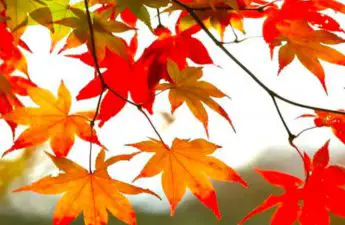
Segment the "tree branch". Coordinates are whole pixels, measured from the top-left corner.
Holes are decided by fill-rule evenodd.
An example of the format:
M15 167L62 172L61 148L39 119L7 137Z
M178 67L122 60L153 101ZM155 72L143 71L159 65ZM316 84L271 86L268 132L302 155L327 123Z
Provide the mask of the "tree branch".
M159 27L162 26L161 14L160 9L157 9L156 12L157 12L158 24Z
M304 157L302 153L298 148L293 142L297 136L292 133L287 124L276 101L277 99L295 106L300 107L307 109L324 111L326 112L345 115L345 112L341 111L334 110L308 105L293 101L279 94L271 89L267 86L252 72L241 62L226 48L225 48L223 43L218 40L210 31L206 26L203 21L199 18L194 9L183 3L177 0L171 0L176 4L184 8L197 23L208 36L224 53L244 71L263 89L269 94L273 101L276 109L283 124L285 129L289 136L289 143L297 152L303 161L304 163ZM306 174L307 179L309 174Z
M345 115L344 111L333 110L315 106L304 104L288 99L288 98L281 95L274 91L263 83L260 79L256 77L256 75L252 72L241 62L228 50L224 47L223 43L218 40L209 30L200 18L198 17L193 8L191 8L187 5L177 0L171 0L175 3L179 5L185 9L194 19L202 29L217 46L233 61L243 70L262 88L270 95L292 105L294 105L303 108L313 110L318 110L327 112L332 113Z

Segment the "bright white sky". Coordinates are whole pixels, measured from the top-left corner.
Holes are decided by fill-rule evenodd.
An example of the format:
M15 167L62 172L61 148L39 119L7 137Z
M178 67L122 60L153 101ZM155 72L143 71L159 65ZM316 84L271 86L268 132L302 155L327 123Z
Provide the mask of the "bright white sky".
M268 148L274 148L278 150L290 149L287 140L287 135L280 121L270 97L247 75L210 41L208 37L201 32L198 36L208 49L217 66L207 66L204 70L204 79L212 83L232 98L232 100L225 98L218 101L226 110L230 116L237 130L235 135L228 123L221 117L209 110L210 120L210 140L224 147L215 154L229 165L236 168L245 165ZM326 81L329 92L327 97L318 80L299 63L295 62L284 70L281 75L277 78L277 57L272 61L269 55L269 49L261 38L253 38L238 44L227 45L228 49L259 77L265 84L284 96L292 100L313 105L336 109L345 109L345 68L323 63L327 76ZM35 83L56 93L61 80L63 80L73 96L93 78L93 69L83 64L77 60L65 57L56 53L49 53L50 41L49 33L44 28L32 27L25 33L24 38L34 53L27 55L30 75ZM110 150L109 155L127 154L135 150L123 145L145 140L149 137L156 137L154 133L146 120L135 108L128 105L119 115L109 121L99 132L100 139ZM161 112L168 112L170 108L166 94L162 94L157 100L155 107L155 114L152 118L165 140L169 143L176 137L181 138L207 138L201 124L192 115L185 106L179 109L175 114L176 120L171 126L167 127L162 119ZM32 212L30 204L43 214L51 210L54 206L56 197L50 198L27 194L16 194L10 199L19 211ZM330 138L332 149L343 148L342 144L334 137L328 129L319 129L306 134L298 140L298 144L308 149L317 149ZM110 172L114 178L129 182L136 176L147 161L150 156L142 154L129 162L111 167ZM311 112L281 103L285 118L292 130L297 133L302 129L312 126L312 120L294 120L301 114ZM73 160L86 167L88 162L88 143L77 140L69 156ZM166 200L160 201L145 195L129 197L141 206L149 205L153 211L162 210L167 211L169 207ZM136 185L149 188L163 196L159 176L154 178L135 182ZM11 134L5 123L0 122L0 140L3 151L11 146ZM36 180L44 175L50 174L56 170L50 164L46 163L37 167L34 173L30 175L30 180ZM152 42L154 37L144 26L139 25L139 46L146 47ZM261 22L247 20L245 24L248 37L261 35ZM75 112L81 109L91 109L96 107L96 99L73 103ZM170 22L176 19L176 14L169 19L163 15L163 22ZM233 37L231 32L227 32L225 39L231 41ZM345 45L336 47L345 53ZM345 16L337 15L340 21L345 21ZM95 147L94 156L98 152ZM78 51L71 51L67 53L75 53ZM37 201L44 203L37 205Z

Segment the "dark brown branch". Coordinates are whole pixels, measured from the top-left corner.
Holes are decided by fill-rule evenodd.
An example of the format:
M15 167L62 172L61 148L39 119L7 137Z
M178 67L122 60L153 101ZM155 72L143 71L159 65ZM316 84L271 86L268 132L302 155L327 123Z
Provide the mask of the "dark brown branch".
M162 26L161 13L159 8L157 8L157 10L155 11L157 11L158 25L160 28Z
M195 8L187 6L192 10L195 11L207 11L211 10L228 11L237 11L238 9L234 9L233 7L229 6L216 6L212 7L208 6L202 7L195 7ZM270 5L266 5L264 6L263 6L255 8L245 8L239 10L243 11L254 11L263 12L265 8L269 6Z
M295 138L296 136L292 133L287 124L287 123L284 118L278 104L276 99L275 97L271 95L272 99L279 116L281 121L282 121L284 127L287 132L289 137L289 141L292 142Z
M237 35L236 33L235 40L231 41L221 41L221 44L224 45L236 44L244 42L250 39L258 38L262 38L262 36L253 36L245 37L241 39L239 39Z
M263 5L258 7L248 8L236 9L228 5L222 6L212 6L196 7L192 7L186 4L184 5L187 6L190 10L197 11L207 11L211 10L228 11L254 11L263 12L265 9L266 8L274 4L276 2L281 0L276 0ZM179 5L185 8L185 7L178 3L177 4ZM173 1L173 2L177 3L174 1Z
M190 14L202 29L217 46L234 62L244 71L263 89L272 97L275 106L281 120L289 136L289 141L290 145L294 148L302 159L303 161L304 157L301 152L293 142L297 136L292 133L287 125L286 121L284 119L280 109L275 99L277 99L295 106L307 109L324 111L326 112L345 115L345 112L341 111L333 110L328 109L304 104L293 101L287 98L282 96L271 89L267 86L252 72L241 62L226 48L224 47L223 43L218 40L209 30L204 23L198 16L195 11L195 9L191 8L187 5L177 0L172 0L173 2L182 7ZM308 178L309 174L306 174L307 179Z

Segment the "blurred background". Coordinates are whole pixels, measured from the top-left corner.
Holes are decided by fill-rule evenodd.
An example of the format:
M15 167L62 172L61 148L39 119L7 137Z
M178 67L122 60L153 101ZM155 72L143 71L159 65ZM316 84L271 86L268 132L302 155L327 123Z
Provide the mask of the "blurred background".
M250 211L267 197L269 193L280 193L279 189L274 189L255 173L253 168L269 169L283 171L303 178L303 169L301 161L296 152L289 146L286 133L269 96L211 42L201 31L197 36L206 46L216 65L204 67L204 79L212 83L231 97L231 101L226 98L217 101L226 109L236 128L236 135L225 120L213 112L208 111L210 119L210 141L223 147L214 155L236 169L249 185L249 189L245 189L236 184L215 183L218 195L218 201L223 217L222 221L217 220L210 211L203 206L192 196L188 194L180 204L174 217L169 217L169 207L160 184L160 176L135 182L137 186L148 188L162 196L162 202L148 195L128 196L135 206L139 225L204 225L221 224L234 225ZM345 109L345 68L324 63L328 95L323 90L318 80L296 61L286 69L277 77L278 65L276 56L271 60L268 47L260 37L262 21L245 20L246 34L237 35L250 38L239 44L231 44L226 47L233 53L267 85L289 99L312 105L335 109ZM59 196L42 196L30 193L11 193L11 190L58 172L43 152L50 151L47 145L39 148L20 151L11 154L0 161L0 225L45 225L51 224L52 213ZM93 69L76 60L57 53L63 42L50 54L50 37L48 31L40 27L32 27L25 32L24 39L35 54L27 54L31 79L40 86L55 93L62 79L74 97L81 90L94 76ZM136 150L124 145L145 140L149 137L155 137L154 133L144 117L134 108L127 105L124 110L98 131L101 142L109 149L108 156L131 153ZM175 138L207 138L202 126L191 114L185 106L171 115L166 92L156 100L152 118L166 141L170 143ZM311 155L331 138L330 150L333 163L345 164L345 147L327 128L318 128L304 134L295 142L299 147ZM141 154L129 162L121 163L110 168L109 172L113 178L130 183L149 159L150 155ZM314 112L278 102L292 131L296 134L302 130L314 126L312 119L296 119L299 115ZM68 158L87 168L89 144L77 140ZM4 122L0 120L0 154L12 145L11 131ZM155 38L145 26L139 24L139 55ZM250 225L268 225L273 210L257 216L246 223ZM96 108L97 99L73 103L73 111ZM168 15L163 15L162 22L171 28L177 16L173 14L168 19ZM63 53L72 54L85 51L84 47ZM230 41L234 39L232 32L226 32L225 40ZM345 16L331 14L340 21L345 21ZM332 224L341 224L339 218L333 218ZM345 53L345 45L339 45L337 49ZM111 215L110 224L119 224ZM81 217L72 224L83 224ZM123 36L129 38L134 34L129 32ZM33 103L28 99L22 99L28 105ZM23 127L18 130L17 135L22 131Z

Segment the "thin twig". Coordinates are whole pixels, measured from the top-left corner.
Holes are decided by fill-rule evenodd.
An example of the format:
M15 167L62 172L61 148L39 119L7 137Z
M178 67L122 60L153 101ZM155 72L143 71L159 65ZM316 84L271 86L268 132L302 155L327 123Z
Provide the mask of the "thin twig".
M287 131L289 138L289 140L291 140L295 139L295 135L292 133L287 124L287 123L284 118L277 102L276 97L275 97L271 95L273 102L280 118L286 131Z
M310 127L308 128L307 128L301 131L297 134L295 139L299 138L301 135L308 131L313 130L318 128L320 127Z
M88 0L84 0L85 9L86 9L88 23L89 27L91 43L91 53L93 56L95 67L96 69L102 84L102 91L99 97L94 117L90 123L90 128L91 138L93 135L93 131L95 124L99 111L101 103L101 100L105 90L104 80L100 72L97 68L99 68L99 65L95 48L95 43L94 32L92 24L91 16L90 14ZM92 171L92 157L93 145L91 141L90 140L89 155L89 172L91 175Z
M245 37L241 39L237 38L235 40L231 41L226 41L228 42L222 41L221 44L223 45L236 44L241 43L250 39L258 38L262 38L262 36L251 36L249 37Z
M295 140L297 136L292 133L294 132L292 132L287 124L286 120L285 120L280 108L277 102L277 101L276 97L270 94L270 95L272 99L279 116L282 123L285 129L288 134L289 137L288 138L289 143L297 152L302 161L303 164L304 162L304 157L302 153L294 143L294 139Z
M157 12L158 22L158 26L161 27L162 26L161 13L159 8L157 8Z
M151 126L155 132L159 139L167 150L171 150L170 149L166 143L164 141L162 137L155 126L150 118L144 110L141 109L143 108L139 108L139 110L146 118L149 122Z

